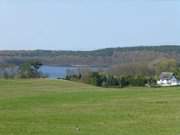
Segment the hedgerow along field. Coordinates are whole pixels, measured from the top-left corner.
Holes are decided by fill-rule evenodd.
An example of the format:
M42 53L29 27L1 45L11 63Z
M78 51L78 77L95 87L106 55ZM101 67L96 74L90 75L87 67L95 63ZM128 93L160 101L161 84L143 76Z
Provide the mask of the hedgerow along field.
M0 80L0 135L180 135L180 88L176 87L172 88L125 88L121 89L109 88L100 88L84 84L59 80Z

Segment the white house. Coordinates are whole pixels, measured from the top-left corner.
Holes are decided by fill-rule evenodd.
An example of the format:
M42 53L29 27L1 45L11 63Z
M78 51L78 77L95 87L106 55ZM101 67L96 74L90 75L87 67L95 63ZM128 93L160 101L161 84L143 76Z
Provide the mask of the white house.
M160 80L157 81L157 84L161 86L175 86L180 85L180 80L177 80L174 74L170 72L162 72L160 75Z

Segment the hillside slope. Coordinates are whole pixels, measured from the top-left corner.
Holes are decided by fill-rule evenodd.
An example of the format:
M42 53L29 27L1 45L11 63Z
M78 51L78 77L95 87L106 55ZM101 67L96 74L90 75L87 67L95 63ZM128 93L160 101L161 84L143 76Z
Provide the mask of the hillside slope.
M5 135L118 135L178 135L180 132L180 118L179 120L180 112L180 95L179 88L134 88L132 87L120 89L104 88L100 88L74 82L55 80L44 80L0 80L0 134Z
M89 51L53 51L45 50L23 51L0 51L0 64L19 64L26 60L35 59L39 60L43 62L43 64L54 65L77 65L75 64L82 65L96 65L100 66L107 65L124 64L129 63L138 62L142 63L155 60L157 59L166 58L171 58L176 59L180 64L180 46L153 46L149 47L141 46L140 47L136 47L114 48L108 48L99 50Z

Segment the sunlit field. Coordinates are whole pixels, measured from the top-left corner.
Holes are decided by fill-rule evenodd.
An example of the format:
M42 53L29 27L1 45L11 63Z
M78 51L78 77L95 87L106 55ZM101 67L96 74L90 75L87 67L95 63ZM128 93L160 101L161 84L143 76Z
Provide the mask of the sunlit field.
M59 80L0 80L0 135L180 135L180 88L176 87L170 88L122 88L124 89L116 88L100 88L84 84Z

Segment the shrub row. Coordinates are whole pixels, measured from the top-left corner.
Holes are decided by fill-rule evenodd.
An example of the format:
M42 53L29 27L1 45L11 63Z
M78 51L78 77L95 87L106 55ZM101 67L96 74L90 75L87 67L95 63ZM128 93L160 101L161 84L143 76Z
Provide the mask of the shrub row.
M151 78L143 76L115 76L108 74L101 73L97 72L92 72L88 74L90 75L86 75L86 79L85 80L83 74L75 75L70 75L66 76L65 80L73 80L80 81L91 84L96 86L109 87L118 87L135 86L144 86L148 84L150 86L155 84L156 82L157 81L153 78Z

